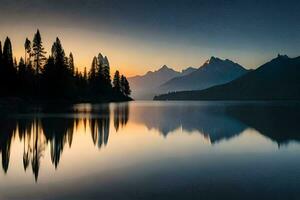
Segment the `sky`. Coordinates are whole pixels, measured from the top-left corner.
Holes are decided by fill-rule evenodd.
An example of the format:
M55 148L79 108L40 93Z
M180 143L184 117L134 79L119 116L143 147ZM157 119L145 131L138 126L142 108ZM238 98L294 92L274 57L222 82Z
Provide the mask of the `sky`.
M177 70L181 70L190 66L199 67L212 56L230 59L248 68L256 68L264 63L277 56L278 53L295 57L300 55L300 1L294 0L242 0L115 0L0 0L0 40L4 41L7 35L12 39L14 55L18 58L24 55L24 42L26 37L32 40L35 30L40 29L45 48L49 52L54 39L58 36L61 40L66 53L72 52L75 59L75 65L81 70L85 67L89 68L93 57L100 52L109 58L111 65L112 71L118 69L124 74L128 76L143 74L150 70L154 70L163 65L167 65Z

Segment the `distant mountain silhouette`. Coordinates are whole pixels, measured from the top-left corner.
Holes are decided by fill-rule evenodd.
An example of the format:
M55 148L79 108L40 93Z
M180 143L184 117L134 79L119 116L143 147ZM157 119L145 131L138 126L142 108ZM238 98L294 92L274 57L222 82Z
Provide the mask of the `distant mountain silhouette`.
M228 83L203 90L197 91L190 91L176 92L162 95L155 97L155 100L300 100L300 57L294 58L289 58L288 56L278 55L278 57L263 65L257 69L250 72Z
M190 67L180 72L174 70L165 65L158 70L148 72L144 75L140 76L141 75L128 78L129 83L133 93L132 95L134 99L152 99L153 97L156 93L158 87L167 81L175 77L186 75L196 70L195 68Z
M248 71L240 65L229 60L228 59L224 60L214 57L212 57L206 62L197 70L184 76L176 77L168 81L159 87L159 92L162 93L174 91L193 90L200 90L208 88L213 86L218 85L229 82L247 73Z

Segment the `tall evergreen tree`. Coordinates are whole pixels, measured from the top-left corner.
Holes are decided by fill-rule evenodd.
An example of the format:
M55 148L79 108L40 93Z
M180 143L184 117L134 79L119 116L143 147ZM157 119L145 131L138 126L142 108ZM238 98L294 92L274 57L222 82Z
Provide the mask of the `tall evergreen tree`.
M98 61L97 59L98 63L97 76L99 80L99 84L103 85L104 83L104 69L103 71L104 67L104 58L100 52L98 55Z
M124 94L125 94L125 76L123 75L121 75L121 81L120 79L121 84L120 82L121 87L120 91Z
M121 89L121 83L120 74L118 70L115 72L115 74L113 80L113 89L116 91L120 91Z
M50 95L51 97L62 98L69 97L70 93L74 92L73 91L73 78L66 62L65 53L59 38L56 38L56 39L52 46L51 53L52 53L47 62L43 70L42 76L43 78L43 84L46 89L49 93L44 94L46 95Z
M68 62L70 70L73 76L75 73L75 71L74 60L72 52L69 54L69 57Z
M66 67L65 57L65 53L60 40L59 38L56 38L56 41L53 43L51 51L52 52L52 56L54 60L54 61L58 66L62 67Z
M46 53L43 46L41 36L39 31L38 29L34 37L33 42L32 48L33 50L32 54L34 57L35 64L35 68L36 74L39 74L41 72L41 68L43 65L46 59L45 55Z
M104 63L104 58L102 54L100 52L98 55L98 71L99 75L103 77L103 73Z
M4 43L2 57L2 66L0 70L0 74L2 75L0 82L1 80L1 90L2 95L14 95L16 87L17 87L16 78L16 69L14 66L13 55L11 42L9 38L7 37Z
M29 59L30 61L31 53L31 42L27 37L24 44L25 52L25 63L27 66L28 62L28 61ZM28 56L28 60L27 59L27 54Z
M7 37L4 43L3 52L3 59L5 67L12 68L13 68L13 55L11 42L9 38Z
M96 74L98 65L97 63L97 59L98 58L94 57L92 63L91 68L89 72L89 80L91 84L94 84L96 79Z
M124 95L129 96L131 93L131 91L129 83L126 77L122 75L121 78L121 90Z
M104 63L103 68L103 74L105 83L106 89L110 89L111 87L111 82L110 71L110 67L109 62L107 57L105 56L103 60Z

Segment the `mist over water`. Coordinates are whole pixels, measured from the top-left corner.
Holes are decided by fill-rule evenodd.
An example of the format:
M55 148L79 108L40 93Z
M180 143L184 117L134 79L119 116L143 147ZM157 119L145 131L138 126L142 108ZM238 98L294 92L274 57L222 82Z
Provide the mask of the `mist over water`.
M35 108L8 113L2 113L0 120L0 149L2 168L0 175L0 199L22 199L26 198L39 199L174 199L281 199L297 199L300 193L298 189L300 181L299 144L300 138L298 122L300 115L300 104L296 102L179 102L137 102L110 104L80 104L62 107L56 106Z

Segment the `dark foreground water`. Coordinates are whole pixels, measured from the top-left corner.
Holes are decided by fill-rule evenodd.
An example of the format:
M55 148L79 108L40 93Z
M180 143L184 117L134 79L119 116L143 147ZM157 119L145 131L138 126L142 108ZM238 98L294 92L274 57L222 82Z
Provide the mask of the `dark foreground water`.
M300 199L300 103L228 102L132 102L130 103L99 105L82 104L71 107L45 107L30 112L10 113L2 113L0 121L0 152L2 159L2 169L0 173L0 199L134 199L278 199Z

